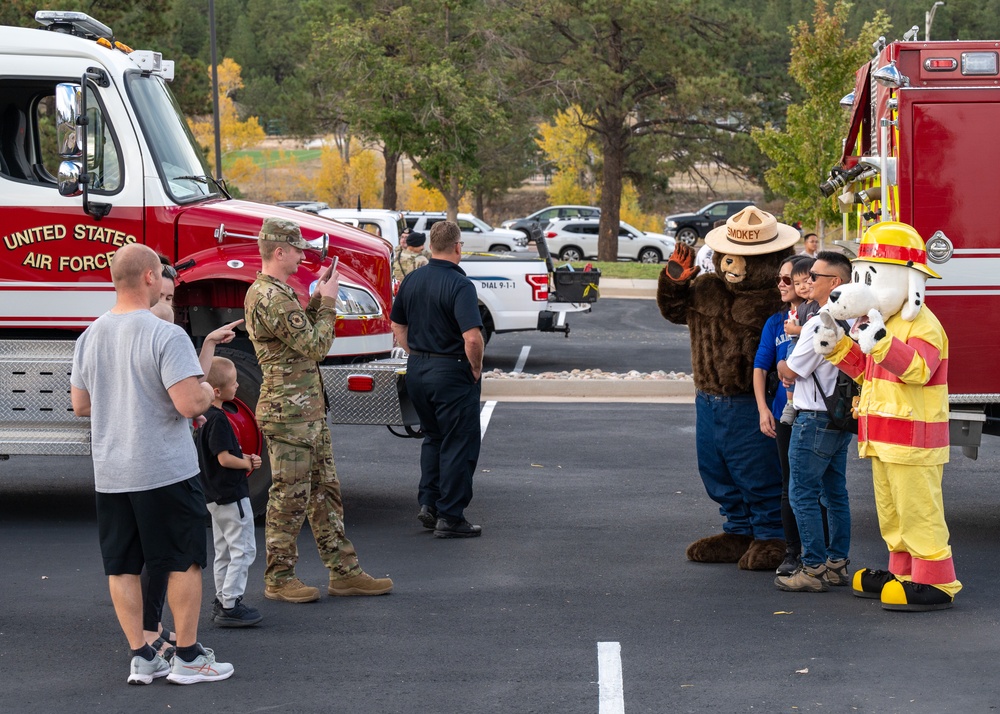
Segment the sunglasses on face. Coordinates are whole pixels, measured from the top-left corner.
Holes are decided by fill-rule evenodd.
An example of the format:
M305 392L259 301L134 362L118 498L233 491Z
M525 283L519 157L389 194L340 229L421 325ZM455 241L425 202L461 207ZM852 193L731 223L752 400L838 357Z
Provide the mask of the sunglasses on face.
M162 265L162 277L172 279L176 279L178 275L176 269L171 266L167 265Z
M787 286L792 285L792 280L791 276L785 275L777 275L777 285L783 285Z
M810 271L809 274L809 279L815 282L818 277L832 278L839 277L831 274L823 274Z

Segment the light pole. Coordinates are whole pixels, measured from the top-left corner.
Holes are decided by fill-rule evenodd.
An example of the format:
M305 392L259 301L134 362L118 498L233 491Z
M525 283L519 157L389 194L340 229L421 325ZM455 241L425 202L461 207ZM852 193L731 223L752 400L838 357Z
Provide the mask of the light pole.
M925 12L925 41L930 41L931 28L936 11L939 6L945 5L944 0L937 0L932 6L930 10Z

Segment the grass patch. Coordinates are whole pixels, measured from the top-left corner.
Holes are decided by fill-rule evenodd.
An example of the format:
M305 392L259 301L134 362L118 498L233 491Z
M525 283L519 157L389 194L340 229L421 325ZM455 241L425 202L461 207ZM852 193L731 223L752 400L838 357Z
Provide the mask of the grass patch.
M596 269L600 270L602 278L627 279L651 279L655 280L663 269L664 264L648 264L636 262L612 262L582 261L569 263L577 270L582 270L589 263ZM558 267L566 264L565 262L556 260L554 264Z
M288 165L293 166L297 163L319 159L322 153L322 149L295 149L291 150L275 149L254 149L230 152L225 155L226 160L234 160L241 157L248 157L258 166L278 167Z

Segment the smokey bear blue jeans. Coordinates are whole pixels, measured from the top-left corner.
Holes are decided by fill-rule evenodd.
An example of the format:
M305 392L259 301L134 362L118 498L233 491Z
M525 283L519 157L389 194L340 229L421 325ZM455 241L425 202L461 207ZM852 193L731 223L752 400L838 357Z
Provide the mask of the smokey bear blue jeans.
M698 391L696 397L696 441L699 471L708 496L720 506L720 513L726 520L723 527L726 533L747 535L759 540L784 538L780 510L782 476L776 442L760 432L758 412L754 395L718 396Z

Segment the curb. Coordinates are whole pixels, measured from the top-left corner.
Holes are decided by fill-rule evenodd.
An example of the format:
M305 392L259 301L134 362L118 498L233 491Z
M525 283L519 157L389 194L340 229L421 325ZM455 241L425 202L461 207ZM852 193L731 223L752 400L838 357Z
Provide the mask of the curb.
M482 399L501 401L544 399L558 399L570 401L604 400L629 401L693 400L695 393L693 380L634 380L578 379L537 380L531 379L496 379L484 378L482 385Z
M602 278L600 282L600 296L604 298L622 298L655 299L658 281L646 279L606 279Z

